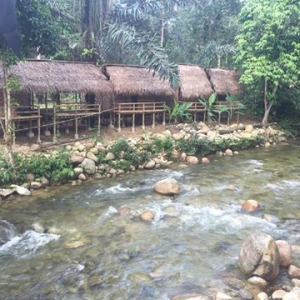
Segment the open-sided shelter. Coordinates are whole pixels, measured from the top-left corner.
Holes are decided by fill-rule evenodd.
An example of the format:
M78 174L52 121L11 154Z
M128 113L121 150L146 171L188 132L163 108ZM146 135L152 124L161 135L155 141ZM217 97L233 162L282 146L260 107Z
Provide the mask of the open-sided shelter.
M76 103L68 103L68 113L72 114L69 117L66 110L60 117L66 119L72 117L77 120L80 114L85 116L84 105L101 105L101 111L110 110L113 97L113 88L111 84L101 71L101 69L90 63L44 60L28 60L9 67L8 72L8 77L13 76L17 77L20 85L20 89L11 93L12 97L17 101L20 106L33 106L34 94L44 95L45 100L46 115L52 114L59 117L58 112L57 114L47 108L49 94L54 95L55 102L59 105L61 99L60 94L73 94ZM3 89L4 83L3 78L3 74L0 73L0 90ZM54 126L53 131L56 131L56 126Z
M177 96L180 102L189 102L189 106L188 113L191 113L194 117L194 121L196 121L198 115L203 115L203 121L205 121L206 115L206 109L199 101L200 98L205 99L209 98L214 91L204 68L200 66L196 65L179 65L179 73L181 84Z
M209 77L211 83L215 92L217 93L219 101L220 100L224 100L227 94L228 95L237 95L241 93L242 91L241 86L239 83L239 76L237 71L233 70L222 69L214 68L207 68L206 71Z
M165 114L164 104L173 105L175 94L169 85L167 81L162 80L151 71L144 67L139 66L121 65L103 65L102 68L103 72L109 79L113 86L115 98L114 101L114 112L118 117L119 130L121 130L120 124L126 115L132 117L132 128L134 132L135 120L135 116L138 115L142 116L142 127L145 127L145 116L152 115L153 119L152 126L155 126L155 115Z

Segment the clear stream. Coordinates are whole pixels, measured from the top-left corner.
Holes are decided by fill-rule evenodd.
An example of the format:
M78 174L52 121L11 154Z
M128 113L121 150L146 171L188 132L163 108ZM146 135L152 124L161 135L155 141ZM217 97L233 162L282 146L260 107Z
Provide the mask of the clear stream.
M15 224L20 235L0 248L0 299L75 299L95 299L108 300L145 299L166 300L175 295L187 293L202 293L213 297L217 291L229 292L241 289L245 279L238 269L237 263L240 246L249 234L261 231L294 244L300 244L299 226L297 221L300 217L299 203L300 181L300 144L295 142L287 146L247 150L234 157L211 157L211 164L188 166L177 164L170 169L143 171L117 178L88 182L76 187L64 186L37 196L0 202L0 218ZM178 179L183 190L177 197L165 197L153 192L154 182L167 177ZM262 210L254 214L242 212L240 204L246 199L255 199L261 203ZM155 220L151 223L140 221L140 213L148 210L155 212ZM129 207L129 214L119 214L117 210L124 206ZM234 190L229 189L230 184L234 186Z

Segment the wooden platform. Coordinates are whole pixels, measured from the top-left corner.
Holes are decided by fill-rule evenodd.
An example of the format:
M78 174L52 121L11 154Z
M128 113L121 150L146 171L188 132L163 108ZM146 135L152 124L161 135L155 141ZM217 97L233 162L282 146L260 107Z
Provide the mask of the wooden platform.
M113 113L117 115L118 127L118 131L121 132L121 126L122 120L124 116L128 115L132 117L132 131L135 132L135 119L136 115L142 115L142 129L145 129L145 115L152 115L152 128L156 127L155 126L155 119L157 114L162 114L162 124L165 125L165 102L151 102L123 103L115 102L113 108Z
M39 106L19 106L15 107L11 107L11 118L13 129L13 143L15 143L16 130L17 131L26 130L28 129L30 133L32 129L32 122L36 122L37 124L36 126L38 135L37 140L38 143L41 143L41 137L40 133L41 125L41 120L42 116L41 115ZM1 121L5 121L4 110L1 106L0 111L0 119ZM25 129L21 129L20 130L21 126L25 126Z
M59 128L61 124L66 124L66 130L68 130L69 123L75 121L75 139L78 139L78 128L80 119L87 119L87 127L90 127L90 117L97 117L98 123L97 125L98 127L97 133L100 137L100 126L101 108L100 104L73 103L72 103L63 103L56 105L50 109L43 109L41 112L46 122L46 124L49 123L49 118L53 124L53 142L56 142L57 138L57 133L59 132Z

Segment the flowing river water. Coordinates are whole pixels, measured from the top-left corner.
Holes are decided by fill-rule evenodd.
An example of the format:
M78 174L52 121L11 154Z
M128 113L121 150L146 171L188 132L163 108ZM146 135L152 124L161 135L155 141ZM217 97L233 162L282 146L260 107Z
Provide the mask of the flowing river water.
M277 239L284 239L293 244L300 244L299 224L300 214L299 206L300 178L300 144L295 142L289 145L247 150L233 157L211 157L211 164L189 166L174 164L171 169L160 169L148 171L139 171L118 178L87 182L77 187L65 186L31 198L18 198L12 201L2 201L0 208L0 217L14 224L21 235L0 247L0 299L99 299L104 300L147 299L164 300L176 295L187 293L203 293L213 298L217 290L231 293L242 288L245 279L237 265L240 246L250 233L265 232ZM153 191L154 183L168 177L176 178L180 183L183 191L176 197L161 196ZM261 210L252 215L241 210L241 202L248 199L256 199L261 205ZM143 222L139 216L144 211L155 212L154 222ZM124 206L129 208L124 215L117 212Z

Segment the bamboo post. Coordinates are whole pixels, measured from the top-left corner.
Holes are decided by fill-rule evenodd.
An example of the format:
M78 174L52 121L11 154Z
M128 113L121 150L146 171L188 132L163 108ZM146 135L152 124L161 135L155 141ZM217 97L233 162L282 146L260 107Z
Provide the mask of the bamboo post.
M155 112L153 112L152 115L152 128L155 128Z
M166 124L166 112L164 109L163 114L163 122L162 124L165 128Z
M132 118L132 132L135 132L135 113L133 113Z
M118 132L121 132L121 113L116 114L118 115Z
M54 101L53 106L53 143L56 143L57 142L56 129L56 104Z
M99 103L98 108L98 136L100 136L100 132L101 128L100 129L101 126L101 122L100 124L101 120L100 116L101 114L101 106Z
M38 131L38 136L37 143L40 144L41 144L41 117L40 112L40 108L38 105L38 121L37 119L38 125L38 129L37 127Z

